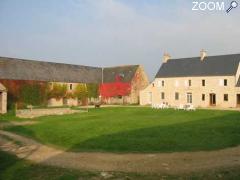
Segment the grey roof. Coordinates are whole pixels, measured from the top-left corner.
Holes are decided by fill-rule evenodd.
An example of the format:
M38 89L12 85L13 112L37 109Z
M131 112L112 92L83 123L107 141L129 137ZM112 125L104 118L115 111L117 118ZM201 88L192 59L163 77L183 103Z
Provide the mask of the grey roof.
M130 82L133 78L139 65L128 65L124 66L110 67L108 67L103 69L103 74L104 76L103 81L106 83L110 82L114 82L116 80L116 76L120 75L122 77L122 81L125 82Z
M66 64L49 62L38 61L30 60L18 59L14 58L0 57L0 79L26 80L45 81L54 82L91 83L102 83L102 68L98 67L93 67L87 66ZM138 66L136 65L132 65L128 66L123 66L104 68L104 82L114 82L115 80L116 74L120 74L120 73L124 74L123 82L131 81L134 76L136 70Z
M84 66L76 65L64 64L48 62L35 61L10 58L0 57L0 78L3 79L27 80L47 81L60 82L87 82L96 83L101 81L101 77L98 76L101 71L100 68Z
M240 54L231 54L233 55L229 55L211 56L207 57L202 61L201 62L200 57L187 58L177 59L171 59L166 62L168 63L163 63L160 68L157 74L156 73L156 78L167 77L182 77L203 76L217 76L232 75L236 75L236 73L240 60Z

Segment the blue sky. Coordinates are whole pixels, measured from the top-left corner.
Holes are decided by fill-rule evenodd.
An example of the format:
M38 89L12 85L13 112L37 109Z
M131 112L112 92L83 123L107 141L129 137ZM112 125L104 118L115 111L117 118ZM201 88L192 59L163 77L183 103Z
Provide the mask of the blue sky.
M207 50L209 55L240 53L240 47L239 43L240 33L240 8L235 9L228 15L224 12L208 11L206 12L192 11L192 1L190 0L124 0L40 0L0 0L0 56L4 56L48 61L77 64L96 66L110 66L130 64L142 64L146 70L150 78L153 78L161 64L163 52L168 52L174 58L198 56L201 49ZM224 0L229 5L229 0Z

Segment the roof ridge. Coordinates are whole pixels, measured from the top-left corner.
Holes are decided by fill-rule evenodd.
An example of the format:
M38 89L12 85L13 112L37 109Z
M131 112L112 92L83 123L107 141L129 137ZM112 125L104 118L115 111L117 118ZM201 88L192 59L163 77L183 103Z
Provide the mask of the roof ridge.
M230 54L218 55L206 56L206 58L211 57L216 57L229 56L234 56L239 55L240 57L240 53L236 54L238 53L234 54ZM187 59L191 59L200 58L200 56L196 56L194 57L187 57L183 58L185 57L179 58L174 58L168 60L178 60Z
M141 66L139 65L116 65L118 66L113 66L101 67L104 68L115 68L124 67L128 67Z
M46 61L40 60L26 59L18 58L8 57L0 56L0 59L7 59L17 61L24 61L28 62L43 63L58 64L62 65L77 66L87 67L94 68L100 68L102 67L92 66L84 65L76 64L62 63L56 62Z

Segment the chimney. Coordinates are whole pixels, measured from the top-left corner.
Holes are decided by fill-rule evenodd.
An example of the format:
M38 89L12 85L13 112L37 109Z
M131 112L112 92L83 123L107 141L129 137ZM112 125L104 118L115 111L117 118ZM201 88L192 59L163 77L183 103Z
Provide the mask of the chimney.
M200 53L200 57L201 61L205 61L204 60L207 55L207 52L205 50L201 50Z
M167 63L167 62L171 57L168 53L164 53L163 59L163 63Z

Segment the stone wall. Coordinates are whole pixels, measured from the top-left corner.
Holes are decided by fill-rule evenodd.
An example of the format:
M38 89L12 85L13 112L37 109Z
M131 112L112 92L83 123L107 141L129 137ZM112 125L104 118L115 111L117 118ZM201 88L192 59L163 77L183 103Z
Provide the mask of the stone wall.
M76 113L82 112L84 111L77 110L73 110L69 108L51 108L49 109L34 109L30 110L30 109L21 110L17 110L16 112L16 116L22 118L34 118L42 116L55 115L71 114Z
M140 91L144 89L148 86L149 82L148 78L142 66L139 66L139 67L136 71L135 75L131 82L131 94L127 96L119 97L113 97L106 99L103 100L104 103L109 104L139 104L140 95Z
M0 93L0 114L4 114L7 113L7 92L5 91L1 92Z

